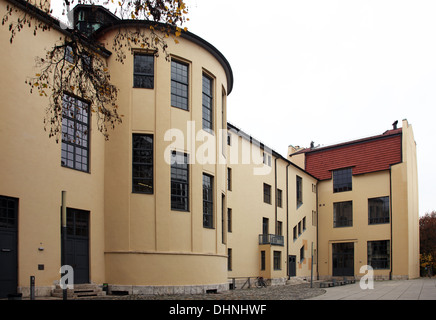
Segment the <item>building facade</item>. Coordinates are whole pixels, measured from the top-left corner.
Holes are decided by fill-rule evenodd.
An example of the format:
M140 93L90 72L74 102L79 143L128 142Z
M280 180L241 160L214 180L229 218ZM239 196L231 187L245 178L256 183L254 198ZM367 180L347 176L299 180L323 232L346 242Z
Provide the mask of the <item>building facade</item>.
M419 277L419 226L416 147L412 129L407 120L403 120L401 129L394 123L394 128L380 135L320 148L313 148L298 150L289 147L290 157L318 179L318 236L319 256L318 273L320 278L335 276L361 276L367 273L367 265L372 267L376 279L406 279Z
M98 130L97 119L90 110L89 102L75 92L65 92L63 100L62 137L59 142L49 138L43 124L48 98L31 94L25 80L36 72L35 56L44 57L47 47L72 34L46 12L31 6L40 3L24 0L0 0L0 11L5 12L8 5L17 8L9 19L17 19L24 11L51 28L34 36L32 28L23 28L10 45L10 31L4 26L0 33L1 69L0 166L0 298L17 291L29 295L29 277L35 277L36 295L50 295L61 279L61 265L71 265L74 271L74 283L108 284L111 290L132 293L200 293L209 290L226 291L232 281L263 276L274 284L283 284L290 277L327 277L337 275L336 260L331 254L337 243L353 243L353 275L359 276L359 266L366 262L366 248L371 248L371 258L384 268L389 261L389 269L377 270L377 274L412 278L417 276L417 222L416 152L411 127L404 121L402 130L388 133L389 138L401 140L401 153L394 146L396 157L388 168L358 173L352 170L352 190L339 193L332 192L332 177L318 175L317 166L317 150L296 151L287 159L227 121L227 97L233 86L232 68L223 55L208 42L189 32L182 32L177 44L168 40L168 59L139 45L128 51L123 63L119 63L106 44L113 40L119 29L150 32L150 25L145 22L121 20L102 7L76 6L74 13L74 25L85 35L93 33L97 40L94 53L105 61L113 83L118 89L119 113L123 115L123 122L110 132L108 142ZM373 198L369 206L384 207L387 197L390 204L389 221L372 225L353 211L353 225L362 235L333 227L330 212L336 203L353 201L353 209L362 207ZM378 257L380 250L390 248L389 256ZM62 229L62 214L66 212L66 229ZM345 163L343 167L352 168L357 164ZM322 167L323 171L342 169Z

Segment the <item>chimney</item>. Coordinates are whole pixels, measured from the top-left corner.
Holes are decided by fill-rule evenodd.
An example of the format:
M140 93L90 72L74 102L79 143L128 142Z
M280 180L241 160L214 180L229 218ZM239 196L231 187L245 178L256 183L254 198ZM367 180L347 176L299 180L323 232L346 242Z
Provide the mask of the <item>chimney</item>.
M396 130L397 128L398 120L397 120L391 125L393 126L393 130Z

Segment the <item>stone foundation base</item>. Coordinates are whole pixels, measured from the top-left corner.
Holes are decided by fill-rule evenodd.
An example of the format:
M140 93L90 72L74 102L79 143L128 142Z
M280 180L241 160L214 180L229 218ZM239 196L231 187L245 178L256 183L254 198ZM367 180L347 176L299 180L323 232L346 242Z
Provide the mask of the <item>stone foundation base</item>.
M55 286L35 286L35 297L44 297L51 296L52 291L55 289ZM18 292L22 294L22 297L26 297L26 298L30 297L30 287L18 287Z
M121 293L119 294L140 295L161 295L184 294L201 294L210 293L221 292L229 290L229 283L223 284L196 285L176 286L146 286L124 285L113 285L109 284L109 294L114 294Z

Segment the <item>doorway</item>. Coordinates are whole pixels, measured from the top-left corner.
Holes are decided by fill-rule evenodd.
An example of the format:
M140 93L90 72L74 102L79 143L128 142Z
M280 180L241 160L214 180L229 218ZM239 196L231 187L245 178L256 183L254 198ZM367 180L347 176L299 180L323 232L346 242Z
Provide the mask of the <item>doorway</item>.
M293 277L296 276L296 256L294 255L289 255L288 260L289 277Z
M354 245L353 241L348 243L332 243L333 276L354 276Z
M18 253L17 255L18 248L17 244L18 226L18 199L2 196L0 196L0 298L5 298L9 294L17 293L18 281Z
M67 208L67 229L66 252L64 265L70 265L74 271L74 284L78 284L89 283L89 211Z

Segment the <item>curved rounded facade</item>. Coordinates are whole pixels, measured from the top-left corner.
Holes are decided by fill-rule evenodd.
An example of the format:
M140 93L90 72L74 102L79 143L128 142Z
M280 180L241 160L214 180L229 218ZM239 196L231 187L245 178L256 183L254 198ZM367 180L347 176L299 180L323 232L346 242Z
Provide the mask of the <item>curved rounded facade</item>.
M116 62L114 57L108 58L108 66L114 83L119 89L118 99L119 113L123 115L123 123L112 132L105 151L105 243L106 281L113 286L178 286L191 285L208 286L215 289L227 283L227 256L221 214L225 212L226 176L226 167L223 161L225 151L219 142L226 127L226 97L231 88L231 71L228 64L218 51L203 40L191 34L184 33L177 44L169 37L168 42L169 62L161 52L157 58L153 52L139 48L133 48L123 63ZM117 30L109 30L101 35L101 40L111 42ZM148 30L148 26L144 25L143 30Z

